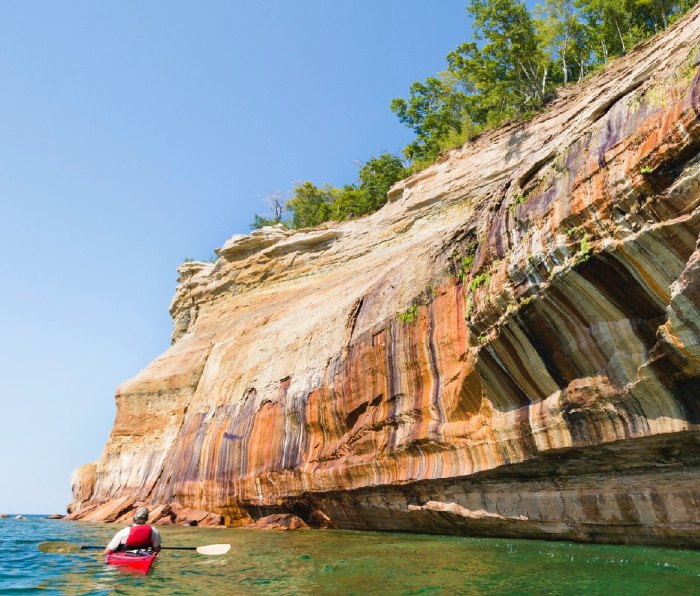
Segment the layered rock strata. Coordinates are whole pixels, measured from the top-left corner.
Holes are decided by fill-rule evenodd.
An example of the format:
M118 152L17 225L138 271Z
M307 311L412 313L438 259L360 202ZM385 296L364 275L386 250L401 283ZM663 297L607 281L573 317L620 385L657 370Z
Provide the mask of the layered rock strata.
M214 264L185 263L171 308L174 321L173 346L118 390L116 423L99 461L76 472L71 517L97 519L117 502L172 504L222 515L228 524L249 523L266 515L291 513L341 528L417 531L700 546L700 249L700 8L580 85L565 87L545 114L483 135L393 188L387 206L368 218L299 232L268 228L228 240Z

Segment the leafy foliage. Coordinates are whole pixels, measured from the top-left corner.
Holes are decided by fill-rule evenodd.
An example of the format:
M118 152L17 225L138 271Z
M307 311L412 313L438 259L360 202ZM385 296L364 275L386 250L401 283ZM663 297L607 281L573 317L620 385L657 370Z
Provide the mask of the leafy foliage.
M250 229L259 229L263 227L276 225L282 221L276 219L262 216L256 213L254 216L254 221L250 225Z
M468 254L462 258L457 275L460 283L464 283L469 275L474 262L475 254L473 250Z
M319 188L309 181L305 181L295 187L293 196L285 205L286 209L290 211L292 215L290 227L296 229L316 226L331 219L331 215L333 211L333 205L338 193L337 189L327 185Z
M280 193L274 193L264 199L271 213L268 217L255 214L251 228L258 229L262 227L281 223L290 229L298 229L317 226L329 220L340 221L370 214L378 209L386 203L388 190L399 180L406 176L406 169L400 157L387 153L369 159L359 170L359 183L346 185L340 189L329 185L317 186L309 180L296 185L289 200L283 201Z
M489 284L491 280L491 274L487 272L478 275L471 280L469 287L470 291L473 292L483 285Z
M584 234L580 242L580 253L584 260L587 260L591 253L592 248L590 243L586 234Z
M385 153L376 158L371 158L359 170L359 185L346 185L340 192L334 204L334 219L343 220L366 215L379 209L386 203L388 191L395 183L406 175L406 169L401 159L397 156Z
M402 150L405 156L419 167L432 163L441 151L464 142L483 129L496 126L509 119L526 117L546 104L557 85L581 79L607 63L611 58L625 53L638 42L662 30L696 4L698 0L543 0L531 14L521 0L469 0L467 10L473 20L475 35L447 55L447 71L411 85L408 99L399 98L392 100L391 107L402 123L413 129L417 137Z
M528 194L519 194L514 197L513 203L509 207L511 213L515 218L517 211L517 207L522 204L527 200Z
M413 305L406 311L398 315L399 320L403 323L410 324L414 322L417 318L418 314L418 305Z
M417 138L404 148L404 155L411 160L434 159L444 147L446 141L453 135L458 137L473 130L473 125L468 115L468 96L459 90L459 81L448 71L436 77L429 77L424 83L414 82L411 86L408 100L397 98L392 101L391 108L397 115L401 122L414 130Z
M545 52L538 36L534 21L524 4L516 0L470 0L468 11L474 19L475 39L483 43L465 42L447 56L448 67L468 94L469 114L473 121L480 124L494 125L525 111L540 107L550 86L551 59Z

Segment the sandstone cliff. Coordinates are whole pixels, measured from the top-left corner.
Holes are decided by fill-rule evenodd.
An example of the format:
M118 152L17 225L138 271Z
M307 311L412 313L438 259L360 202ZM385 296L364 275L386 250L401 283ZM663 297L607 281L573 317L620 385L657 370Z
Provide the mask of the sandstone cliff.
M184 263L171 309L174 321L173 346L117 391L117 417L100 460L75 472L71 518L115 519L139 501L221 513L229 523L247 523L271 513L293 512L307 521L322 518L340 528L481 534L700 546L700 249L700 7L686 18L580 85L565 87L546 114L484 135L392 189L388 206L368 218L297 232L272 227L230 239L218 252L216 264Z

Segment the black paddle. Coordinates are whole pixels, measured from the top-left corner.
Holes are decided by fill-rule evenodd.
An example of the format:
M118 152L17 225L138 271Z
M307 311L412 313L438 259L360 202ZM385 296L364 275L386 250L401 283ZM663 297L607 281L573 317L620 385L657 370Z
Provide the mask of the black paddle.
M82 550L104 550L106 546L78 544L66 541L49 541L38 544L38 548L41 552L58 553L63 553L78 552ZM195 551L200 554L207 555L221 555L226 553L231 549L231 544L212 544L197 547L193 546L166 546L161 548L164 550L174 550Z

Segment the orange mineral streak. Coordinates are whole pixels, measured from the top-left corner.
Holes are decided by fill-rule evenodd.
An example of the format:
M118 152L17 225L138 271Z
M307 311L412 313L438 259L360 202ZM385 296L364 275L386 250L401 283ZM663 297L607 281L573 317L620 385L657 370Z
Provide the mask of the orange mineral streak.
M75 471L71 519L119 520L143 502L154 507L159 523L244 524L279 514L338 528L415 531L700 546L700 249L700 6L670 28L580 85L567 86L543 115L484 134L392 188L386 207L366 218L296 232L275 226L232 238L217 250L217 263L184 263L170 309L174 322L171 348L117 390L117 417L101 458Z

